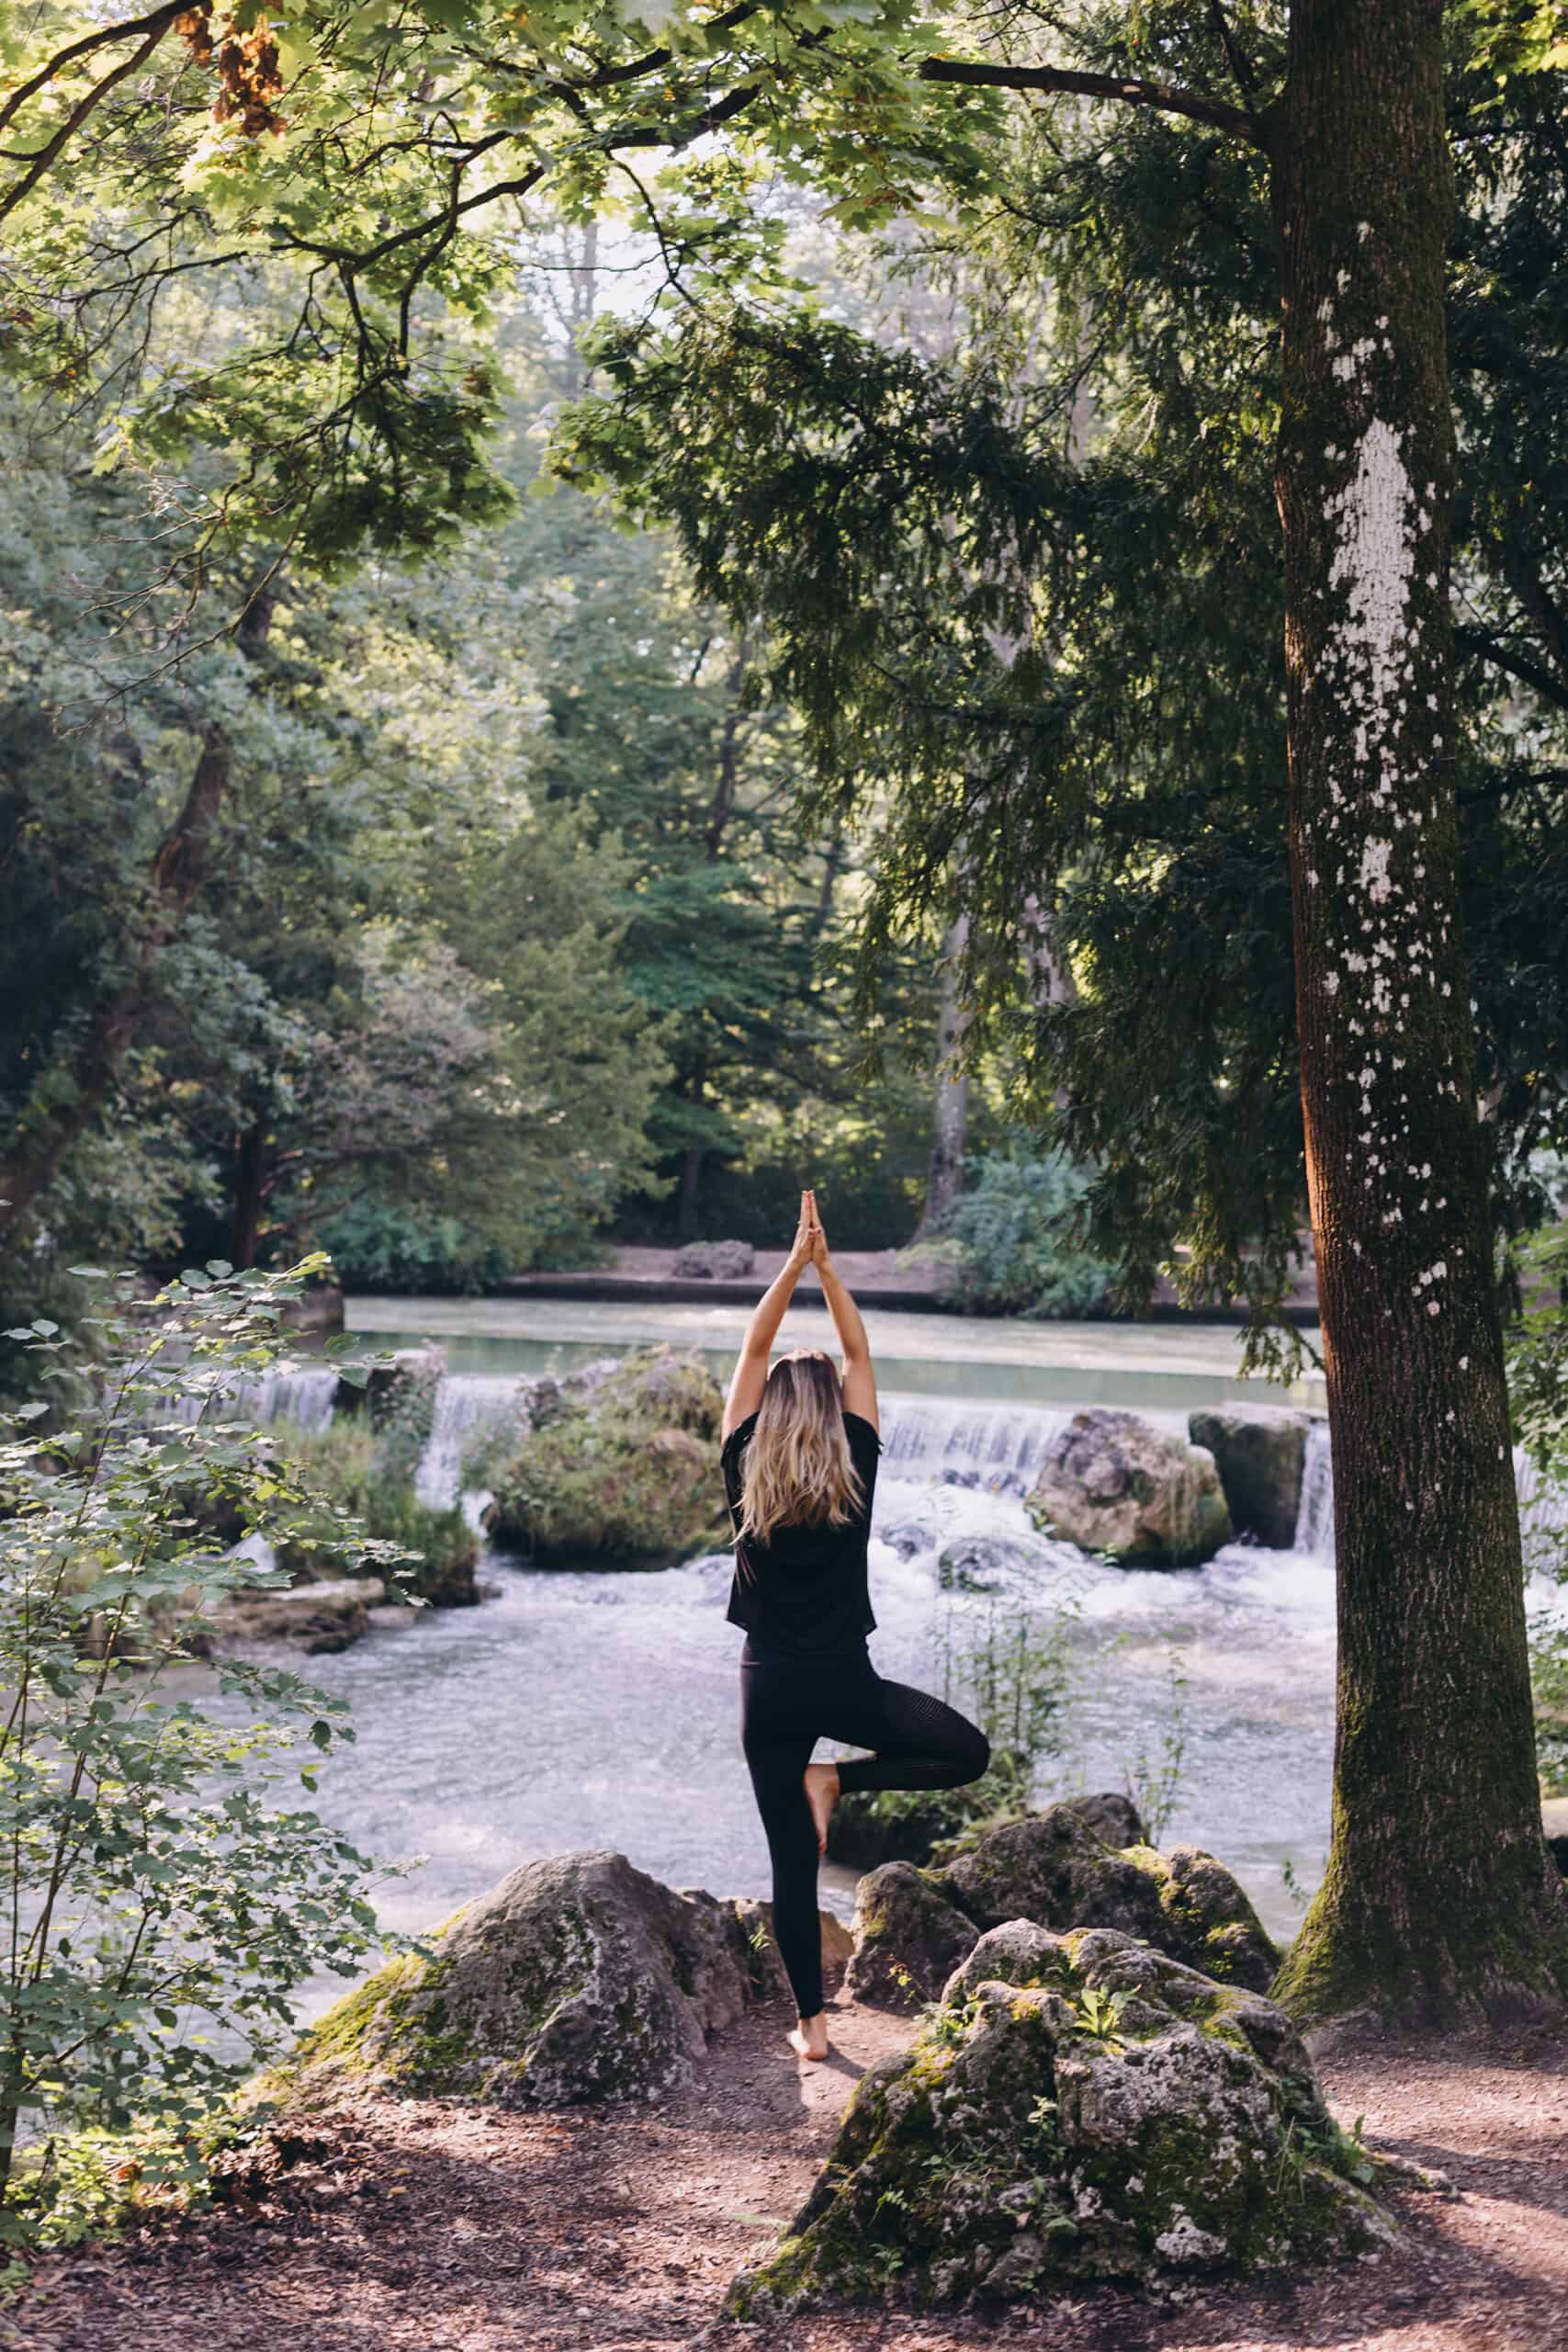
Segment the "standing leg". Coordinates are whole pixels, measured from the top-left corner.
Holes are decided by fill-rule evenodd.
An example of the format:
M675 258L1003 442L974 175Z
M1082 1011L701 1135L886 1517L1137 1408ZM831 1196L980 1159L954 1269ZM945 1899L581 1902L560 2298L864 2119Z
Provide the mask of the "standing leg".
M779 1679L759 1667L742 1668L742 1742L773 1863L773 1934L803 2021L818 2018L823 2007L820 1925L818 1905L818 1844L804 1779L816 1740L815 1727L799 1728L797 1713L783 1704Z

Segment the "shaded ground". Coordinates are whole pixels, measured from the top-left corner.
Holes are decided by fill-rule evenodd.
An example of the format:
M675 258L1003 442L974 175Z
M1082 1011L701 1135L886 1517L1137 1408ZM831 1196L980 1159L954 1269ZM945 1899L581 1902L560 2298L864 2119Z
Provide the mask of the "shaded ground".
M799 2071L781 2048L787 2018L760 2011L714 2043L708 2075L694 2091L648 2110L514 2118L461 2107L360 2101L334 2113L325 2151L286 2174L248 2215L230 2211L120 2248L51 2261L0 2332L14 2352L678 2352L697 2342L716 2352L761 2344L788 2352L946 2352L981 2343L1046 2345L1056 2352L1265 2352L1323 2346L1347 2352L1561 2352L1568 2344L1568 2038L1531 2039L1416 2053L1387 2045L1325 2064L1323 2076L1342 2121L1364 2115L1368 2140L1447 2172L1460 2196L1403 2199L1404 2250L1287 2286L1213 2285L1173 2304L1101 2290L1009 2312L943 2318L830 2312L761 2332L719 2324L714 2316L732 2271L793 2212L812 2177L852 2081L908 2030L885 2013L851 2007L835 2025L840 2054L831 2068Z

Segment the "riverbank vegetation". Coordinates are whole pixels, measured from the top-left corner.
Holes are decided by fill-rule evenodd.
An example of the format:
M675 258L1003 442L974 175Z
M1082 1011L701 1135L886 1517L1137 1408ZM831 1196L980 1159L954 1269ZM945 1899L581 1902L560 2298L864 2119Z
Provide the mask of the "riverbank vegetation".
M296 1989L321 1969L352 1977L382 1940L371 1898L373 1865L309 1804L320 1758L354 1736L344 1707L286 1667L229 1656L221 1629L232 1600L286 1581L286 1572L213 1531L228 1519L281 1549L302 1521L320 1550L399 1583L406 1555L324 1508L275 1440L236 1411L236 1391L275 1364L285 1344L279 1321L300 1280L213 1264L142 1302L134 1282L93 1276L104 1369L66 1413L27 1408L0 1452L0 1679L8 1699L0 1737L0 1840L9 1928L0 1965L0 2204L20 2168L9 2211L16 2227L48 2237L56 2199L73 2205L92 2167L91 2144L57 2162L56 2144L82 2131L123 2134L136 2118L154 2128L135 2159L150 2183L198 2177L211 2122L228 2091L291 2036ZM45 1317L11 1334L47 1378L70 1365L73 1342Z

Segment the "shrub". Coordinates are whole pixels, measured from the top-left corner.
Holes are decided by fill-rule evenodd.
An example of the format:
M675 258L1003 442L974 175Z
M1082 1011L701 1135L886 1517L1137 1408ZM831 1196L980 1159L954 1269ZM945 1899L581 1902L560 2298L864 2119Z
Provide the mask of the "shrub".
M724 1395L701 1361L660 1348L631 1354L584 1395L555 1389L547 1398L547 1419L536 1408L533 1426L504 1447L486 1446L482 1464L495 1492L487 1521L499 1540L516 1544L541 1561L660 1564L719 1547L729 1540L729 1524L716 1454Z
M1072 1238L1073 1222L1089 1177L1057 1155L1040 1159L989 1153L976 1162L976 1180L942 1219L937 1232L953 1244L957 1303L970 1313L1046 1317L1092 1316L1106 1312L1114 1269L1079 1248Z
M367 1196L337 1211L321 1226L321 1238L346 1290L400 1295L470 1295L491 1290L517 1269L506 1252L452 1216L427 1216Z
M0 2042L0 2188L9 2184L18 2119L34 2113L51 2132L125 2130L139 2110L163 2136L173 2165L200 2168L198 2135L231 2086L292 2030L292 1991L320 1969L353 1976L380 1939L367 1890L370 1863L316 1815L277 1801L280 1780L314 1789L314 1754L353 1736L344 1707L284 1668L219 1658L218 1690L257 1710L248 1724L216 1722L169 1676L229 1594L281 1578L226 1549L221 1520L277 1541L313 1500L272 1432L231 1415L236 1391L274 1366L288 1344L280 1318L319 1258L285 1273L188 1272L144 1306L130 1279L104 1279L93 1349L104 1367L84 1408L41 1436L50 1408L36 1401L8 1419L17 1433L0 1448L0 1676L11 1698L0 1736L0 1851L9 1903ZM73 1352L52 1321L7 1334L30 1354L40 1380L68 1390ZM50 2200L44 2163L7 2214L12 2237L44 2228ZM397 1577L402 1555L344 1521L336 1548Z
M421 1503L412 1491L412 1476L399 1467L403 1428L395 1415L379 1431L361 1418L339 1419L318 1433L286 1429L278 1432L280 1443L324 1508L293 1525L279 1555L282 1565L296 1575L317 1577L341 1558L343 1524L358 1522L375 1538L396 1545L412 1556L403 1589L410 1595L439 1607L468 1605L478 1599L473 1575L479 1544L458 1508L436 1510ZM394 1450L389 1460L385 1441L389 1431Z

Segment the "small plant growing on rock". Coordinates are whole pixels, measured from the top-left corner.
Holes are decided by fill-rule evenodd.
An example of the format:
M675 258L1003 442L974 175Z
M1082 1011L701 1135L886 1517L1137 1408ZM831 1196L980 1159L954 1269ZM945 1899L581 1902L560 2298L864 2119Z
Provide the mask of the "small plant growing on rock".
M1125 1992L1106 1992L1103 1988L1090 1984L1084 1989L1077 2003L1077 2016L1082 2031L1089 2037L1114 2049L1125 2046L1118 2029L1128 1997Z

